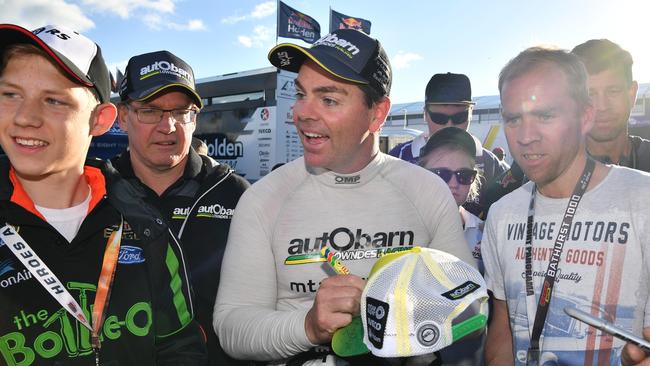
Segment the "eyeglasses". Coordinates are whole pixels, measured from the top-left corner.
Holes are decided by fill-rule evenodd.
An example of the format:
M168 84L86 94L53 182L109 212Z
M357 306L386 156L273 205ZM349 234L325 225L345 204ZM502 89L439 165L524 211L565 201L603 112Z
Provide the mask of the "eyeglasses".
M452 176L456 176L457 183L464 185L469 185L473 183L477 175L477 171L473 169L465 168L454 171L446 168L433 168L428 170L434 173L440 177L445 183L449 183L452 177Z
M161 121L165 112L169 112L171 117L176 123L187 124L194 122L198 113L198 111L194 109L169 109L147 108L135 108L127 104L127 105L131 110L135 111L139 122L147 124L156 124Z
M439 125L443 125L447 124L450 119L453 125L459 125L467 122L469 115L469 111L467 110L450 115L442 113L431 112L430 110L426 109L429 117L432 122Z

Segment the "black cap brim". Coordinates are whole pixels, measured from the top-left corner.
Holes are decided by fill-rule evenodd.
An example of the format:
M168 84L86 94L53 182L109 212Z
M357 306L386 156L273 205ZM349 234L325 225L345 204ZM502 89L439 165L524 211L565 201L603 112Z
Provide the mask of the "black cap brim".
M47 53L68 75L78 82L89 87L95 87L94 83L72 62L66 57L62 55L57 51L51 48L37 36L28 30L13 24L0 24L0 55L4 52L5 48L13 44L26 43L34 45L38 47Z
M447 102L442 101L438 102L426 102L426 105L474 105L477 103L470 101L453 101Z
M314 62L330 74L345 81L360 84L369 84L369 82L363 78L357 73L346 65L339 61L335 58L323 52L319 52L319 49L308 49L294 44L284 43L273 47L268 54L268 58L271 64L281 69L294 72L298 72L303 63L308 59ZM296 59L288 65L282 65L282 62L277 55L284 50L290 57Z

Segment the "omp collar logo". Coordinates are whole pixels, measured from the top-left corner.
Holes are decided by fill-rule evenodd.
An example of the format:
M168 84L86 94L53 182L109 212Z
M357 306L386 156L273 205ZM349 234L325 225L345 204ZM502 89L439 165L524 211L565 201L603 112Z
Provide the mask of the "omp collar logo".
M168 61L162 60L164 61L157 61L151 64L140 69L140 81L154 75L162 73L165 74L174 74L187 80L192 83L194 82L192 75L187 71L183 69Z
M447 292L440 294L444 297L451 300L458 300L464 297L480 288L481 286L471 281L467 281L459 286Z
M337 34L328 34L320 39L314 43L314 46L321 45L332 47L336 48L346 53L350 58L360 52L358 47L352 43L342 38L338 38Z
M222 206L218 204L208 205L200 206L198 210L197 217L202 217L224 219L231 219L234 213L234 209L227 208Z
M335 175L334 182L335 180L335 184L356 184L360 183L361 178L360 175L350 176L341 176Z
M177 207L173 209L172 218L173 219L185 219L189 213L189 211L190 207Z
M121 245L118 257L118 263L123 264L135 264L142 263L145 261L143 253L143 249L135 246Z

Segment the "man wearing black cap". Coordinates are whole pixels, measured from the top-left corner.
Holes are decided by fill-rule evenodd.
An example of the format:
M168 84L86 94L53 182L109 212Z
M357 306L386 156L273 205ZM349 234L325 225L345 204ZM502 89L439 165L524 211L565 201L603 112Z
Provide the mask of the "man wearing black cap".
M281 44L270 50L269 59L277 67L299 73L295 81L297 98L293 109L295 125L304 147L304 156L275 170L256 183L242 196L233 219L223 264L221 281L215 307L215 328L225 350L233 356L240 358L301 364L312 359L324 360L323 364L334 365L339 358L331 354L329 344L336 330L350 323L359 312L360 296L365 284L364 280L377 258L386 253L403 250L418 244L449 252L469 263L473 260L465 244L455 203L447 187L439 178L423 169L379 152L379 131L390 109L391 68L386 54L378 41L359 31L345 29L325 36L308 49L291 44ZM336 275L325 263L320 251L327 245L348 268L351 275ZM367 364L381 364L379 360L367 361Z
M463 74L446 73L433 75L426 87L424 113L424 118L428 126L429 134L422 134L413 140L395 146L388 154L416 164L420 154L420 149L425 145L427 138L440 129L452 126L468 130L474 104L471 100L471 86L469 78ZM481 177L481 191L478 198L465 204L464 207L473 214L484 219L489 207L484 204L484 188L487 182L491 182L494 178L508 169L507 163L501 161L490 151L482 147L480 141L475 138L477 149L476 163Z
M0 143L8 156L0 160L0 310L0 365L202 365L207 361L198 325L194 322L189 283L186 278L180 247L156 211L144 203L133 189L108 163L85 160L91 138L102 134L113 124L117 109L110 102L109 75L99 47L93 41L66 27L46 25L31 32L16 25L4 24L0 27Z
M181 242L186 260L193 289L197 319L206 332L211 365L222 365L232 362L221 348L212 327L212 313L218 285L222 259L232 215L239 198L249 184L226 165L219 164L209 157L199 155L191 146L193 133L196 127L196 117L203 103L196 90L192 68L185 62L168 51L159 51L132 57L129 61L120 88L121 102L118 107L120 127L128 133L129 149L115 159L115 166L126 179L139 189L144 200L160 210L166 218L171 230Z

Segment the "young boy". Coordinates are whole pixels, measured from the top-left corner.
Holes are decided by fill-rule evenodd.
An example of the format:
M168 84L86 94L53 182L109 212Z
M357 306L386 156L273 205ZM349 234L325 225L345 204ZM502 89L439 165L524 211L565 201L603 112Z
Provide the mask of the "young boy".
M99 48L93 41L65 27L46 26L30 32L16 25L0 24L0 144L8 157L0 160L0 357L0 365L196 365L205 363L205 349L195 321L181 251L158 213L142 202L138 194L109 164L98 161L84 162L91 138L105 132L115 120L116 108L110 101L109 75Z

